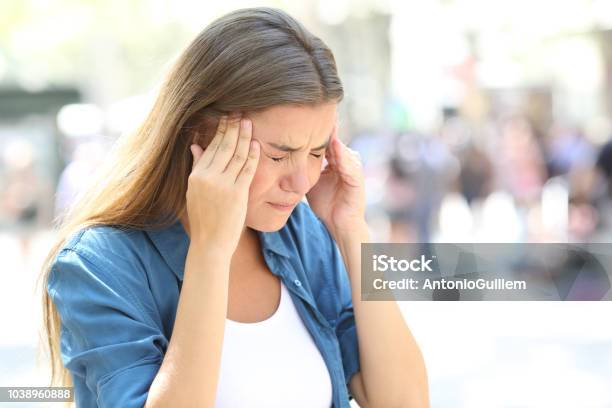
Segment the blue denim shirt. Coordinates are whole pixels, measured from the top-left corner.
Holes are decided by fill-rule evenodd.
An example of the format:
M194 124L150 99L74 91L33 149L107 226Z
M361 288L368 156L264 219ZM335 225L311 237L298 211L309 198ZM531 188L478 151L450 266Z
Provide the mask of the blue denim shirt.
M59 253L52 266L47 289L61 316L61 352L64 365L72 374L77 407L142 407L147 399L148 391L165 355L175 320L189 239L179 220L168 228L152 230L129 230L103 226L85 229L72 236ZM264 258L271 272L280 277L289 290L297 310L322 355L330 374L333 391L333 408L349 407L348 382L359 369L358 345L348 276L338 248L326 228L306 203L301 202L295 209L282 229L275 232L258 232Z

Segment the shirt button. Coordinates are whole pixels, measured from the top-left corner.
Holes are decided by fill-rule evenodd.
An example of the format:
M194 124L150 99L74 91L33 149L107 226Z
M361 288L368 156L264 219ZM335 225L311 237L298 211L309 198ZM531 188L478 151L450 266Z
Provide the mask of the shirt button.
M302 285L300 280L296 279L295 278L294 283L297 287L301 287L301 285Z

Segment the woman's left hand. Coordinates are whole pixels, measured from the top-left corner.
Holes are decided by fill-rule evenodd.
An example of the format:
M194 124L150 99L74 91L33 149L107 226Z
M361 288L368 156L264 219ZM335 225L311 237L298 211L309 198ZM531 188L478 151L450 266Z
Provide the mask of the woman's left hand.
M365 224L365 198L364 179L360 157L357 152L347 147L337 136L337 124L334 129L330 143L326 151L326 157L328 164L322 172L319 180L306 196L313 211L324 223L334 238L338 240L344 234L349 234L358 228L362 228Z

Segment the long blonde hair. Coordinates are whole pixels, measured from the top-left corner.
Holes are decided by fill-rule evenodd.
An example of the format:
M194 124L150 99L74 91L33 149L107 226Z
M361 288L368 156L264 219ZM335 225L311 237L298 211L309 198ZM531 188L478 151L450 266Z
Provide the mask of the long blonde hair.
M60 250L70 236L81 229L102 225L141 229L168 225L172 217L184 211L187 183L192 161L189 145L195 141L206 146L221 115L232 112L252 112L282 104L313 105L329 102L339 102L344 95L332 52L321 40L310 33L298 22L282 11L269 8L252 8L234 11L216 20L203 30L181 54L167 75L151 111L137 130L119 140L107 162L92 185L71 208L59 227L57 241L45 259L39 280L42 287L43 319L43 348L48 351L51 367L51 386L72 386L72 380L61 359L60 340L60 317L46 289L51 266Z

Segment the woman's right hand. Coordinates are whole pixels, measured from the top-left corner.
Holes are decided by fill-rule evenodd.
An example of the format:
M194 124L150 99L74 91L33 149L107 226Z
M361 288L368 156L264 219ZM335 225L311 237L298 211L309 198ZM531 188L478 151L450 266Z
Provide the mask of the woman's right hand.
M215 136L205 151L197 144L192 144L190 148L193 155L193 166L188 181L186 202L190 238L191 242L196 242L215 247L231 256L237 247L245 222L247 209L249 188L258 164L260 148L258 142L252 139L252 124L250 120L238 117L223 116L220 121Z

